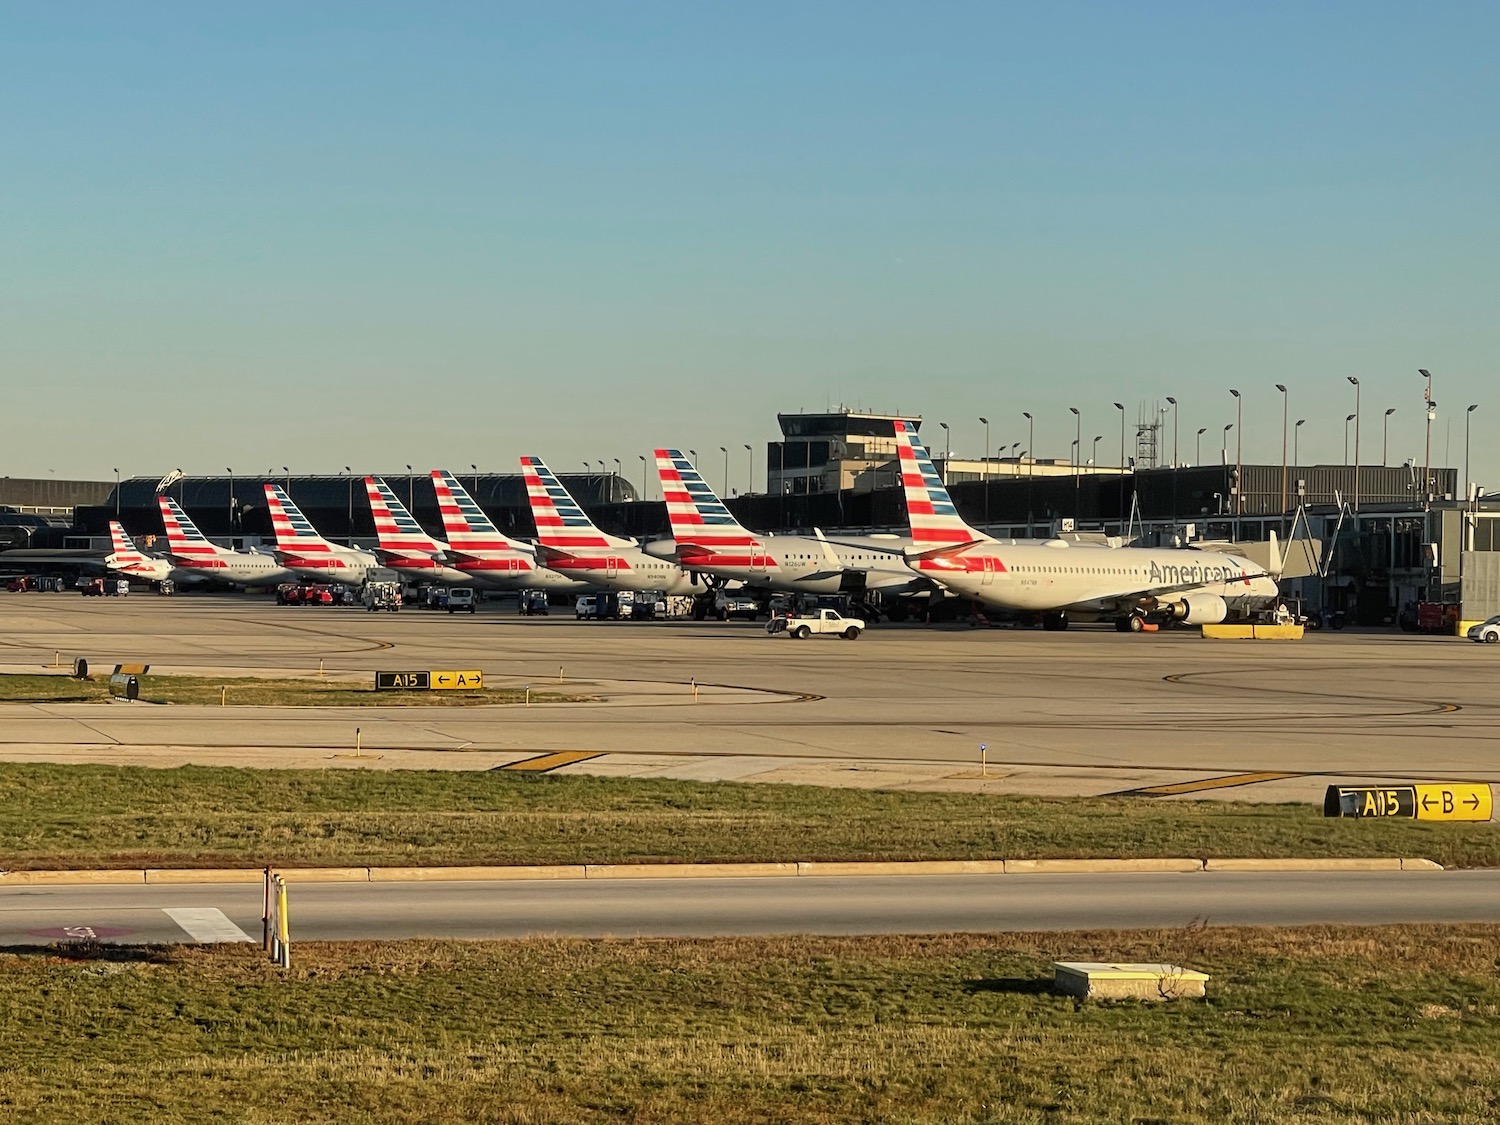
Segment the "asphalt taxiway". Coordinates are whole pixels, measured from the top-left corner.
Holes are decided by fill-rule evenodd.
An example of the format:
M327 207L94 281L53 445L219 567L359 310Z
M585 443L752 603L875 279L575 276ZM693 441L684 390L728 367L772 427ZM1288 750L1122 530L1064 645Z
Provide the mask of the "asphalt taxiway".
M521 618L494 604L471 616L274 606L267 598L197 595L98 600L60 594L0 594L0 667L16 672L85 656L97 672L123 660L224 679L255 673L370 677L376 669L480 668L491 686L532 686L588 694L594 702L485 708L224 708L125 704L0 704L0 757L14 760L481 769L535 761L568 771L1070 795L1130 792L1272 800L1317 800L1330 780L1432 779L1500 782L1500 712L1493 650L1452 638L1324 633L1296 642L1211 641L1187 631L1137 637L1093 628L1063 632L880 625L857 641L769 637L760 624L707 622L595 623L565 617ZM351 754L358 725L364 754Z

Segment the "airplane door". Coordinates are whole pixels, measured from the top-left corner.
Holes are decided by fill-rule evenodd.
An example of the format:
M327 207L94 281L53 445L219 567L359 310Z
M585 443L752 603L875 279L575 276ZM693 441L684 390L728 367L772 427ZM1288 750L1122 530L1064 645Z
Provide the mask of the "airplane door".
M994 556L986 555L982 557L983 561L983 567L981 585L988 586L993 583L996 571L997 560Z
M751 568L752 572L766 573L767 568L767 555L765 549L760 546L753 546L751 553Z
M606 557L606 577L612 579L617 577L620 561L618 557L612 556Z

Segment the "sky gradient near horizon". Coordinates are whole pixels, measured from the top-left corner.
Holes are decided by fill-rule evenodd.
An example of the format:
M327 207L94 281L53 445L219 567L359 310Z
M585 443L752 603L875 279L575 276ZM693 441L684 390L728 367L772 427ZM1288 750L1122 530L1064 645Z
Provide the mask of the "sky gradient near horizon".
M518 453L541 453L559 470L618 456L633 480L654 445L697 448L717 484L724 446L735 452L731 484L744 487L744 443L754 445L758 488L777 412L845 405L922 414L929 444L948 420L955 454L979 455L985 415L996 447L1027 438L1022 410L1037 416L1037 456L1069 456L1075 404L1106 462L1119 456L1118 400L1130 416L1177 396L1184 461L1199 426L1211 461L1243 391L1245 460L1280 461L1282 383L1288 384L1304 462L1341 460L1353 375L1362 381L1362 462L1378 461L1384 409L1391 407L1390 462L1423 455L1422 366L1434 372L1433 462L1462 466L1466 405L1474 403L1473 479L1500 492L1500 109L1500 6L1485 4L680 4L9 5L0 15L0 474L97 478L289 465L298 473L436 466L515 472Z

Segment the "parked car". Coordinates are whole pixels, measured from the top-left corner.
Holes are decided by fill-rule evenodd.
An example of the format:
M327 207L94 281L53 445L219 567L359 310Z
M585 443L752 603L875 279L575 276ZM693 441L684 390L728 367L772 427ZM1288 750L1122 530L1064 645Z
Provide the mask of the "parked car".
M795 639L805 639L814 635L824 635L839 636L848 640L857 640L867 625L863 620L843 617L837 610L824 608L808 614L773 618L766 626L767 632L773 635L782 632Z
M1467 631L1468 638L1476 642L1493 644L1500 643L1500 614L1497 614L1480 623L1470 627Z

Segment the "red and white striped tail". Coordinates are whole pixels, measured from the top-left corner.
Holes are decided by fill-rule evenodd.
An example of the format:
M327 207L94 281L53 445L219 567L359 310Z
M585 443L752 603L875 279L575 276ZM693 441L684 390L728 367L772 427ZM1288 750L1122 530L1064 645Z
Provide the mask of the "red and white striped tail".
M520 462L540 543L546 547L564 551L633 546L630 541L611 536L599 530L541 459L534 456L520 456Z
M431 476L446 536L453 549L467 552L486 551L513 551L529 556L533 553L528 546L502 533L452 474L444 470L432 470Z
M279 485L266 483L264 488L278 550L298 555L334 553L335 546L319 534Z
M159 506L170 554L189 560L200 560L216 558L229 552L208 540L172 497L165 495L158 495Z
M654 456L674 540L680 545L689 544L712 549L761 547L760 540L740 524L706 482L693 464L681 451L673 449L655 449Z
M112 545L112 564L119 568L143 564L154 561L140 551L118 521L109 521Z
M988 538L968 525L958 514L951 498L936 470L912 423L904 420L896 420L895 427L902 481L914 545L918 550L983 541Z
M386 483L380 478L366 477L365 482L380 549L392 552L417 552L427 554L441 554L447 547L426 533Z

